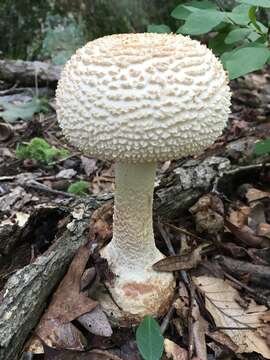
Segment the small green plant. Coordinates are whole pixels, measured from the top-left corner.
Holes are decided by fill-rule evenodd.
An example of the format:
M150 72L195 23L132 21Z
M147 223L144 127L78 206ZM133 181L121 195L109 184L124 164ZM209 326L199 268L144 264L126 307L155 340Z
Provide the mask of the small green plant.
M83 25L78 23L72 16L64 17L59 16L61 15L49 15L46 20L45 28L44 33L44 37L43 41L40 55L44 58L50 58L54 64L59 65L64 64L78 48L84 45L85 41Z
M17 145L16 154L17 158L21 160L30 159L34 160L40 163L47 164L51 162L56 159L63 158L69 154L68 150L64 149L59 149L47 143L44 139L36 137L32 139L29 143Z
M270 9L270 0L237 0L237 5L230 11L224 9L222 1L197 0L193 0L177 6L172 12L171 16L178 21L180 21L181 26L176 31L176 33L187 34L193 36L200 36L211 32L211 37L209 37L208 45L218 57L219 55L224 67L228 72L231 80L248 73L254 71L261 69L270 59L269 39L268 35L269 31L269 20L261 20L261 16L266 9ZM172 31L167 25L154 25L152 24L147 27L149 32L167 33Z
M162 357L164 346L164 339L159 325L154 318L150 316L146 316L142 321L137 329L136 334L136 342L139 350L144 360L158 360Z
M69 186L67 191L70 193L81 196L83 196L87 195L89 187L89 183L85 181L77 181Z

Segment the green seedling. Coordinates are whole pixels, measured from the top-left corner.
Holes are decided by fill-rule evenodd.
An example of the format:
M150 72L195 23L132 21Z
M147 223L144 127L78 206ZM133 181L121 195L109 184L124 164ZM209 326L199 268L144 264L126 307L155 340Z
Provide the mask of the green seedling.
M22 160L31 159L43 164L48 164L53 161L68 156L69 152L65 149L59 149L47 143L44 139L36 137L32 139L29 143L23 144L18 145L16 151L16 155L18 159Z
M83 196L87 195L89 186L89 183L85 181L77 181L69 186L67 191L70 193L81 196Z

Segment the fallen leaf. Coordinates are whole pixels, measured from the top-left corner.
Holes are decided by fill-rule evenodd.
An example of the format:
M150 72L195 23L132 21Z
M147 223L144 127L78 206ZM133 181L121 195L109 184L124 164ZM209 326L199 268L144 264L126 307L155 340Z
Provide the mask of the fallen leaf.
M48 346L52 348L61 349L75 350L79 351L83 351L87 343L86 339L78 329L71 323L62 323L57 320L59 319L50 319L43 323L44 328L38 328L37 333L38 337Z
M243 309L236 300L239 296L238 292L230 285L228 281L222 279L205 276L201 276L199 277L193 277L193 281L204 295L206 308L212 316L217 327L223 328L222 332L229 336L234 343L238 346L236 353L253 352L253 351L259 353L269 360L270 358L270 349L263 338L259 334L258 329L265 327L261 319L261 318L267 310L266 306L256 304L252 299L247 309Z
M252 247L261 247L264 245L263 238L256 235L252 229L245 225L244 224L241 228L236 226L228 220L225 220L225 224L228 229L235 235L235 237L242 241L245 244Z
M85 172L88 177L92 174L97 170L97 165L96 167L97 160L95 159L90 158L83 156L81 156L81 158L82 166Z
M185 349L181 347L174 342L166 338L165 337L164 344L164 349L166 353L166 355L169 359L178 360L188 360L188 351Z
M185 255L180 255L170 256L160 260L154 264L152 266L154 270L159 271L168 272L193 269L197 267L197 266L201 261L201 253L203 246L199 246L199 247L195 249L192 253Z
M233 224L238 227L242 227L243 225L247 224L248 216L250 212L251 208L247 206L243 206L239 208L240 209L230 211L229 216L229 221Z
M217 195L212 194L208 194L201 197L196 204L192 206L189 210L195 217L196 229L199 233L206 232L212 234L216 234L224 229L224 224L223 216L224 212L224 208L223 204L221 200Z
M249 203L256 201L261 200L265 198L269 198L270 197L270 193L268 192L262 191L258 189L254 188L250 188L249 190L248 188L246 195L245 195Z
M57 348L74 348L82 350L83 348L83 342L80 337L78 331L70 322L84 314L85 314L91 311L96 307L98 303L92 300L80 292L80 283L83 272L90 255L90 250L85 246L79 247L79 249L71 264L67 273L54 294L49 307L41 319L41 320L35 333L41 338L43 342L49 346L53 346Z
M23 103L18 104L14 104L7 101L0 100L0 105L3 109L3 111L0 111L0 117L4 119L7 123L8 122L12 123L19 119L26 120L31 120L34 114L39 112L42 111L43 107L42 102L37 97L33 97L31 101Z
M181 347L174 342L166 338L165 337L164 344L164 348L168 359L177 360L188 360L189 356L188 355L188 351L185 349ZM202 360L198 357L192 357L192 360Z
M98 243L102 245L112 237L113 211L113 204L112 202L108 202L108 203L94 211L94 212L91 217L90 224L90 232L89 236L92 242Z
M257 228L260 223L265 223L266 221L265 212L265 208L263 203L261 202L255 202L251 204L251 210L248 219L248 224L247 224L252 230L256 232Z
M24 351L25 352L29 352L33 354L44 354L44 349L42 343L38 337L34 335L35 336L32 336L25 346Z
M257 235L259 236L263 236L268 238L269 240L270 238L270 224L266 223L260 223L258 226L257 231Z
M56 176L56 179L72 179L77 173L77 171L71 168L72 169L64 169L59 172Z

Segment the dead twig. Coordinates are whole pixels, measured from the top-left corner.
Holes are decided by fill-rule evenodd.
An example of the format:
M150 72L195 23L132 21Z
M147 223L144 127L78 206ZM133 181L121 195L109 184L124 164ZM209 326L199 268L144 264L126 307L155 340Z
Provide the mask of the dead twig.
M51 194L64 196L65 197L74 198L78 197L74 194L73 194L66 192L52 189L47 186L43 184L38 183L37 181L31 180L24 184L22 184L20 185L26 188L30 188L39 191Z

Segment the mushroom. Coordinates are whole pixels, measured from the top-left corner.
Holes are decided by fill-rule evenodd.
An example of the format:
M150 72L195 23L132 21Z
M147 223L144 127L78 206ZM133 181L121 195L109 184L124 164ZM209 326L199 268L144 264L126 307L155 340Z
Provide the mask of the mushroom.
M170 34L138 33L106 36L90 42L76 52L66 64L57 88L57 114L60 125L67 139L85 153L98 158L116 161L116 185L113 224L113 239L101 252L102 257L106 258L115 278L112 284L107 284L113 302L106 297L101 296L101 304L112 317L121 323L123 319L137 322L147 314L159 317L165 313L173 297L175 282L172 274L156 272L152 269L152 265L165 256L155 247L152 219L153 192L157 161L163 161L200 153L221 134L227 122L230 105L230 93L226 74L220 62L206 46L185 36Z

